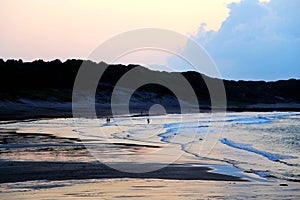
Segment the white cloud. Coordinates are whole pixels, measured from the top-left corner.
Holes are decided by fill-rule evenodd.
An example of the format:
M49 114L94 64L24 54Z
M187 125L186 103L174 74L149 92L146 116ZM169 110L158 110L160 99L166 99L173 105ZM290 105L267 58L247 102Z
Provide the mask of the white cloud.
M218 31L209 31L205 30L205 24L201 25L197 34L193 39L202 44L212 57L216 63L223 77L227 79L244 79L259 80L257 79L272 80L293 78L300 78L300 2L297 0L272 0L269 2L263 2L251 0L244 0L239 3L233 3L228 6L230 10L230 14ZM184 51L189 51L188 45Z

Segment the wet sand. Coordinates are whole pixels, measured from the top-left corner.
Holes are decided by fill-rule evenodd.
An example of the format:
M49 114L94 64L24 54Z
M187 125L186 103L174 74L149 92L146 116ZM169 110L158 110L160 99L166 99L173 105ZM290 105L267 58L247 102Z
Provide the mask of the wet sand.
M158 179L117 178L113 179L95 179L81 180L59 181L31 181L23 183L14 183L0 184L0 200L21 199L45 200L54 199L58 200L63 199L175 199L250 199L293 199L295 200L300 198L299 190L299 184L289 182L288 186L282 186L275 182L243 182L221 181L193 180L180 180Z
M178 144L166 144L160 141L159 137L152 137L145 141L134 140L136 126L128 126L121 123L117 128L113 125L100 127L103 132L99 140L97 151L101 152L101 159L105 162L101 163L91 155L92 150L88 151L83 145L83 137L79 138L72 121L67 119L54 119L52 120L44 120L3 123L0 136L9 138L12 143L5 148L0 148L0 199L105 199L231 199L300 199L300 190L299 183L280 180L258 178L254 173L245 173L241 170L236 173L231 170L238 170L229 164L214 160L206 160L183 151ZM127 163L133 155L150 165L165 166L162 162L168 162L167 157L179 154L182 156L171 164L161 169L145 173L132 173L122 172L109 167L102 163L115 162L108 165L119 169L123 166L129 165L134 168L146 167L141 163L137 164ZM146 136L154 130L148 128L148 124L139 124L138 126L145 129L139 130L139 137ZM144 156L165 148L165 154L150 156ZM91 123L89 127L89 131L97 131L99 127ZM94 141L87 137L84 145L92 145ZM175 118L168 117L168 123L175 122ZM124 131L116 134L119 128ZM104 140L108 136L110 140ZM128 132L132 135L127 137Z
M40 180L49 180L53 181L58 180L91 179L118 178L130 178L153 179L189 180L207 180L230 181L247 181L245 180L234 176L210 172L214 170L208 167L198 166L190 164L171 164L166 167L156 171L145 173L129 173L118 171L98 162L56 162L12 161L0 161L0 183L18 182ZM140 167L141 164L125 163L116 163L113 165L129 165L133 167ZM151 165L149 162L147 165ZM157 163L156 165L161 165Z

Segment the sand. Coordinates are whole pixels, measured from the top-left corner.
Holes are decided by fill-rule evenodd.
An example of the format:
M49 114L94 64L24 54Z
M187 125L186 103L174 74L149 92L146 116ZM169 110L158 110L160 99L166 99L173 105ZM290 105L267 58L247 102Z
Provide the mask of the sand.
M300 199L300 190L299 183L268 181L264 182L249 180L239 177L211 172L212 168L191 164L173 164L160 170L148 173L136 174L120 172L110 168L102 164L93 162L43 162L21 161L1 161L0 166L0 200L11 199L146 199L252 199Z
M17 199L34 199L32 200L42 199L46 200L53 199L296 199L300 199L299 190L299 184L289 182L288 186L281 186L277 183L271 182L264 183L258 182L245 182L193 180L177 180L155 179L117 178L119 179L91 179L83 181L74 180L66 181L39 182L35 181L23 183L11 184L1 184L0 199L4 200Z
M4 183L39 180L58 180L91 179L95 178L99 179L108 178L131 178L154 179L192 180L208 180L231 181L247 181L238 177L210 172L212 169L208 167L198 166L194 164L171 164L166 167L156 171L145 173L129 173L118 171L98 162L91 163L89 162L45 162L23 161L2 161L0 164L0 176L1 178L0 183ZM132 167L140 167L141 164L125 163L116 163L113 165L129 165ZM156 165L161 165L157 163Z
M155 137L154 131L145 124L126 126L127 121L118 123L118 129L113 126L101 126L102 133L98 149L101 153L101 159L106 162L101 163L84 148L78 148L82 146L81 140L75 140L82 129L80 123L74 128L73 120L63 119L12 122L7 124L3 123L0 127L2 134L13 137L15 142L31 142L26 145L44 144L44 147L24 148L15 148L10 149L0 148L0 199L105 199L242 199L300 199L300 183L281 180L263 179L252 173L246 173L226 163L213 160L205 160L182 151L178 144L167 144L160 142L161 138ZM158 166L159 170L146 173L134 173L122 172L109 167L103 163L108 164L112 167L127 166L139 169L148 166ZM147 142L134 140L134 137L145 137L152 130L154 135L147 138ZM126 163L132 158L136 159L144 157L143 162L138 164ZM88 127L92 134L100 128L91 122ZM175 156L176 160L167 166L169 156ZM176 122L176 116L165 118L168 122ZM165 150L158 158L155 153L161 149ZM133 130L137 126L141 127L137 136ZM71 146L60 146L53 148L53 144L65 144ZM130 132L132 137L127 137L125 132ZM85 140L86 145L94 141ZM122 131L116 134L119 128L124 131L124 136ZM153 128L156 122L152 119ZM80 139L90 139L86 136ZM196 147L192 145L189 151ZM85 119L88 124L91 121ZM164 128L158 131L163 132Z

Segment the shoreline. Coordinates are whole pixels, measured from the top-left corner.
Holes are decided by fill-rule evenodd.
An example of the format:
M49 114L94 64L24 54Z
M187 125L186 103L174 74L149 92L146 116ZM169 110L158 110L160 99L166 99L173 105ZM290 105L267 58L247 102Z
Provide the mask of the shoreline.
M74 168L81 170L85 168L89 169L89 171L94 171L97 177L104 178L102 174L98 174L97 170L102 171L109 174L114 174L113 177L107 177L110 178L136 178L136 175L132 176L125 173L121 174L115 173L115 170L109 168L104 166L95 166L95 161L78 160L74 161L70 160L62 160L58 162L58 160L44 159L38 160L25 161L28 159L16 158L11 156L8 160L3 157L0 160L1 166L0 171L4 171L0 175L5 176L10 173L12 177L12 181L16 181L17 179L13 173L15 170L9 173L9 166L15 166L11 169L18 169L15 171L23 170L22 165L26 167L30 166L35 169L37 173L40 173L37 163L43 164L41 163L49 164L52 166L46 174L48 174L48 172L56 174L55 176L37 175L37 180L43 179L60 180L58 175L61 173L61 169L57 169L57 166L71 166L71 169L64 169L69 173L74 174L75 172L74 179L84 179L84 172L78 172L74 171ZM182 160L176 164L170 165L168 169L174 170L175 175L178 171L180 172L182 168L187 169L194 169L195 166L205 177L209 176L211 178L195 177L190 178L190 174L184 174L178 178L175 176L172 177L163 175L164 176L158 176L158 174L153 174L150 176L139 176L142 178L162 178L179 180L183 179L184 180L215 180L215 173L211 173L212 171L214 172L223 174L235 177L240 179L245 178L249 180L248 176L244 174L252 173L259 177L260 175L248 169L244 170L240 173L236 174L231 173L231 171L225 171L215 166L210 162L205 162L206 168L202 168L204 163L200 162L193 166L190 165L189 161L183 163L188 165L179 164L183 161ZM51 132L52 130L48 133L47 129L45 133L33 132L31 133L32 130L30 129L18 135L20 144L24 143L25 145L18 147L11 146L7 145L8 149L13 148L34 147L41 147L46 148L54 146L58 143L57 146L63 147L66 142L68 147L69 143L73 144L73 137L69 140L70 135L64 139L58 133L58 136L53 136ZM137 153L139 152L145 152L149 148L159 148L159 145L155 146L149 144L129 143L116 140L115 143L111 143L114 147L105 147L108 149L117 147L123 150L125 149L128 155L133 152ZM38 139L41 135L43 137L38 140L34 142L40 142L34 145L28 144L26 145L22 139L30 138L34 136L35 134ZM16 121L0 122L3 125L18 122L29 122L35 120L24 120L22 121ZM156 161L150 160L146 162L150 164L152 163L158 165L164 165L160 160ZM22 173L26 174L30 174L35 178L35 174L31 171L23 171ZM224 161L234 168L243 169L234 165L233 163L228 162ZM108 162L115 162L120 165L125 164L120 162L120 160L117 160ZM31 180L30 177L24 177L24 181ZM65 179L72 179L73 176L69 176ZM77 144L77 143L73 146L82 146L82 144ZM114 155L121 152L115 152L111 154ZM64 121L68 122L68 119L62 120L64 124ZM218 176L217 179L220 180L224 180ZM93 174L92 175L86 174L93 177L91 178L95 178ZM124 116L127 117L138 117L136 116ZM127 162L129 160L123 160L123 162ZM1 148L5 149L5 145ZM41 141L43 143L40 145L39 145ZM44 151L39 154L45 153ZM123 115L118 117L124 117ZM137 162L141 162L138 159ZM89 163L81 163L83 162L87 162ZM55 131L53 134L55 135ZM50 154L50 158L52 158ZM115 169L119 169L118 167ZM44 157L46 156L42 155ZM4 166L5 164L6 168Z
M72 107L72 102L65 103L61 103L45 101L34 101L30 102L31 104L26 103L14 102L10 102L0 101L0 121L8 121L31 120L47 119L56 118L73 118ZM258 104L238 106L231 106L216 108L215 110L217 113L219 109L220 112L226 111L227 112L276 112L274 111L283 112L300 112L300 104L292 103L285 103L283 104ZM108 105L96 105L97 115L98 118L104 118L112 116L111 109L106 106ZM126 115L126 117L133 117L148 116L148 114L139 114L143 111L148 109L144 107L137 107L132 109L130 116ZM199 111L203 113L207 113L211 112L211 108L208 106L200 106ZM181 114L178 112L178 108L174 107L168 114ZM120 116L125 116L120 113L119 117Z
M98 162L79 140L75 140L77 134L72 126L73 119L59 119L49 120L51 121L31 122L40 119L27 119L15 124L11 124L19 121L2 121L3 136L12 137L16 145L1 149L0 170L0 199L58 199L73 198L88 199L95 198L108 199L119 198L178 199L195 198L210 199L233 199L237 197L241 199L255 198L260 199L275 199L283 197L290 199L299 199L300 192L299 183L280 177L273 177L275 171L267 163L263 162L269 171L271 176L261 177L258 172L268 172L251 165L249 171L248 166L240 166L230 161L228 156L237 153L247 159L255 158L259 163L261 159L250 153L228 148L221 143L215 149L210 158L198 159L192 155L194 149L190 147L191 153L184 152L181 157L167 166L166 154L162 154L162 157L148 157L144 160L139 158L145 153L158 150L161 146L153 140L146 142L127 140L127 136L121 133L111 135L119 137L108 143L104 142L97 150L102 157ZM133 131L130 136L134 137L134 130L140 127L145 132L140 132L142 137L148 134L153 134L155 129L148 128L144 117L133 119L139 115L121 115L115 116L129 118L123 121L122 131ZM238 114L234 112L230 114L225 119L238 120L228 124L248 122L248 118L260 122L259 113L254 116L251 112ZM209 114L202 113L198 115L186 115L184 122L188 128L195 126L188 123L199 119L205 123ZM171 125L169 129L173 127L179 115L171 115L167 122L161 121L162 116L153 117L153 122ZM165 168L146 173L134 173L141 172L142 167L156 167L165 166ZM168 152L176 155L183 150L177 145L171 145ZM112 133L116 132L115 126L104 126L100 128L107 132ZM265 116L283 116L290 115L289 113L265 113ZM128 120L136 120L137 127L132 130ZM128 169L130 166L133 173L121 172L114 169ZM243 162L242 157L232 157L232 161ZM299 119L299 113L291 113L295 120ZM137 159L126 159L135 154ZM97 124L92 123L90 127L98 127ZM88 144L92 145L93 140L87 140ZM105 122L105 118L97 121ZM82 121L95 122L87 119ZM221 160L215 155L221 155ZM166 133L168 129L160 131ZM129 163L130 160L135 163Z

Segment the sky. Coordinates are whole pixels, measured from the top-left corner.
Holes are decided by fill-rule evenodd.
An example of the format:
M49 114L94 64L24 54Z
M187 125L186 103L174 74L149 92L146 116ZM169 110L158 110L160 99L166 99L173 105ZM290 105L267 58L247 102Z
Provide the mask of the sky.
M193 0L178 1L170 0L153 0L149 1L133 0L98 0L25 0L0 0L0 57L4 59L21 59L25 61L31 61L37 59L52 60L57 58L63 60L74 58L85 59L100 44L115 35L128 31L140 28L159 28L172 30L186 35L204 47L216 64L223 78L239 80L272 80L294 78L300 78L300 28L299 15L300 4L298 0L266 0L262 1L254 0L211 0L207 1ZM189 52L188 45L182 47L183 51ZM183 65L179 70L185 70ZM167 62L171 59L166 57Z
M254 0L245 0L238 3L233 3L228 6L230 10L229 16L224 20L221 26L217 31L207 29L206 24L202 24L193 39L203 45L215 62L223 77L227 79L260 80L273 80L295 78L300 78L300 0L272 0L268 2L260 3Z

